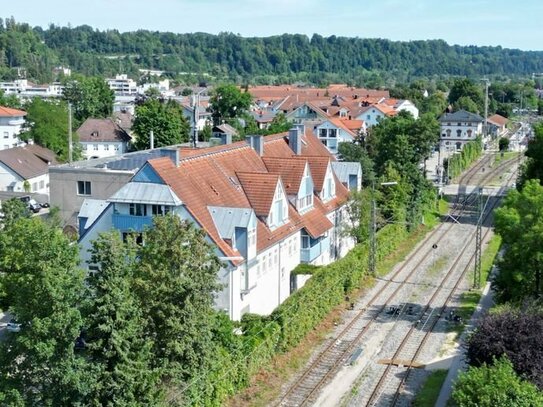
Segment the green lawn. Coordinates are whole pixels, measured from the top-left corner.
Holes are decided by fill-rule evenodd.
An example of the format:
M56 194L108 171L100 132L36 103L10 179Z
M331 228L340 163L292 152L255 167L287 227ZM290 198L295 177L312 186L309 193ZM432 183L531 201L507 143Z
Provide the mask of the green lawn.
M418 407L433 407L439 395L440 390L449 370L443 369L432 371L424 383L422 388L417 394L413 402L413 406Z

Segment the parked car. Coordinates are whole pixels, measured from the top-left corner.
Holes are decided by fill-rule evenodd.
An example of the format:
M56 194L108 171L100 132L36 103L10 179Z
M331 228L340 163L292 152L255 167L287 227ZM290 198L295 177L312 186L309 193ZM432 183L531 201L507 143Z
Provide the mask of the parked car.
M40 204L36 201L34 199L30 199L30 200L28 203L28 209L34 213L38 213L42 208Z
M11 319L10 322L8 322L6 327L7 331L12 332L19 332L21 329L21 324L17 323L15 319Z

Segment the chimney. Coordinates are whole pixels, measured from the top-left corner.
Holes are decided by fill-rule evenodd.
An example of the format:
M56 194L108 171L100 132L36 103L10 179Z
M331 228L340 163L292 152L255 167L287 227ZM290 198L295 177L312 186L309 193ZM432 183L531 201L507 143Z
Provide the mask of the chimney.
M164 148L160 149L160 156L163 157L169 157L176 167L179 167L181 157L179 148Z
M153 150L154 148L154 133L152 129L150 132L150 149Z
M263 156L264 150L264 140L262 135L250 135L252 136L247 136L246 139L247 143L256 151L259 156Z
M301 135L304 133L301 133L300 128L298 125L294 125L289 131L289 146L296 155L300 155L301 153L301 145L302 147L301 139Z

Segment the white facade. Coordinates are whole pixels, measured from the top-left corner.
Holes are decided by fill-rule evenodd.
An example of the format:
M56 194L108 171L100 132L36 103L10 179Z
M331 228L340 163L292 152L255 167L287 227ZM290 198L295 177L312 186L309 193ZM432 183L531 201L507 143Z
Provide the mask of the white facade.
M127 142L107 142L101 141L99 142L80 142L83 156L87 159L103 158L106 157L119 156L127 152Z
M117 95L123 95L125 96L130 95L134 95L134 96L138 94L138 87L136 82L128 77L125 73L121 75L116 75L115 79L107 79L107 83L112 91Z
M21 146L25 144L17 137L20 133L23 125L25 123L24 116L0 116L0 150Z
M20 79L10 82L0 82L0 89L7 95L16 95L21 99L28 99L34 97L50 98L51 97L59 97L62 95L63 87L60 83L54 83L46 85L36 85L29 82L25 79Z
M45 194L49 195L49 177L47 173L28 179L28 191L25 190L25 179L23 178L1 162L0 163L0 191L19 192L28 192Z
M412 116L416 119L418 119L419 115L419 111L418 109L411 101L407 100L400 100L394 107L395 110L399 112L400 111L406 111L412 114Z
M482 122L467 122L447 121L441 123L440 149L448 151L460 151L467 142L475 140L478 135L482 134Z
M380 109L373 105L368 107L365 111L358 115L355 119L358 120L363 120L368 128L378 124L379 120L386 116Z
M338 144L342 142L352 142L354 138L353 134L327 120L323 123L317 126L316 127L314 133L319 139L328 149L332 154L337 154L338 150Z

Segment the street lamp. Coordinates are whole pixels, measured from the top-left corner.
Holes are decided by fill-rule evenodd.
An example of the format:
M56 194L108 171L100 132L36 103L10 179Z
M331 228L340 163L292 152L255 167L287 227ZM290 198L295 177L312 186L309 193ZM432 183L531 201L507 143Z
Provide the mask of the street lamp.
M375 184L376 183L372 182L372 195L371 208L370 231L370 248L368 262L369 270L372 275L376 275L376 253L377 249L376 234L377 229L376 218L376 211L375 188ZM383 182L379 184L382 186L393 186L399 183L394 181L392 182Z

